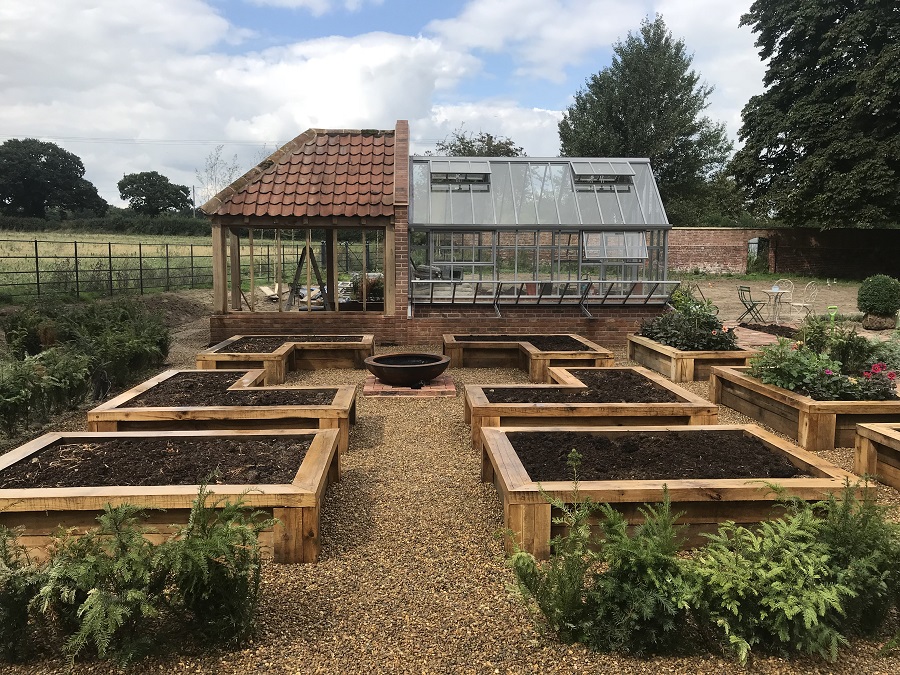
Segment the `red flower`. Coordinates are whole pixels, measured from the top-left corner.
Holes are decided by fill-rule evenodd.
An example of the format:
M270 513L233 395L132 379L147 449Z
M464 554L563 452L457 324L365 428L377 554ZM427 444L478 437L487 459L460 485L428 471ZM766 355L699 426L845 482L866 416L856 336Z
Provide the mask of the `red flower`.
M893 371L889 371L887 374L888 379L891 380L895 380L896 376L896 373Z
M863 374L864 377L868 379L870 379L872 375L872 372L868 371L864 371Z
M879 362L872 365L871 372L875 373L879 373L883 371L886 367L884 363Z

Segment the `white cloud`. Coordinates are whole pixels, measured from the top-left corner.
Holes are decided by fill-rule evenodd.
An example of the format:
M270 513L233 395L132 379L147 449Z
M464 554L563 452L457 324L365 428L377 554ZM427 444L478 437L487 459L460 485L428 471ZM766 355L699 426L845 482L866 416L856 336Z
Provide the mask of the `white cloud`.
M342 7L351 12L360 10L362 6L368 3L378 5L382 4L384 0L342 0L338 1L332 0L249 0L252 4L260 6L267 6L294 9L305 9L310 12L313 16L320 16L328 12L333 11L338 7Z

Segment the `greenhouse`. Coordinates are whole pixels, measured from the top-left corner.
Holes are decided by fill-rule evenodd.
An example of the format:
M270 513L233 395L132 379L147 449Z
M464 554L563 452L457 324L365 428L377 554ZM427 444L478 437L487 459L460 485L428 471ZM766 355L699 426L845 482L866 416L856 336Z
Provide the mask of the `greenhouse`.
M617 304L658 304L666 301L678 282L666 282L666 248L669 226L648 159L495 158L414 156L410 158L410 195L409 240L411 305L489 303L498 308L505 304L577 304L590 316L590 305Z

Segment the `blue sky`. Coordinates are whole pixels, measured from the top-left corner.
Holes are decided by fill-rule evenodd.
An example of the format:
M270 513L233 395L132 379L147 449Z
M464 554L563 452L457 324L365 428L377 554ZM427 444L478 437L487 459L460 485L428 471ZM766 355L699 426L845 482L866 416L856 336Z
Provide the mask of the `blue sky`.
M753 0L207 0L1 0L0 13L0 139L30 137L51 140L82 157L89 178L110 203L120 204L115 184L124 173L156 170L180 184L197 185L196 172L216 145L223 144L223 155L248 169L275 148L310 127L355 128L392 128L397 119L409 119L414 152L423 152L458 127L509 136L532 156L555 156L558 152L557 122L586 78L610 64L612 44L638 29L643 18L660 12L675 37L683 39L703 80L716 88L707 111L736 141L742 105L762 88L763 70L749 29L737 24Z

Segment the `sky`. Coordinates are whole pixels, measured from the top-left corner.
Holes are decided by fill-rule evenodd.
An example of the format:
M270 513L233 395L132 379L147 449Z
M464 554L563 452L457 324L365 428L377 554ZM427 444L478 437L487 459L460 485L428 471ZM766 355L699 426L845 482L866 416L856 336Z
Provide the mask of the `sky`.
M115 183L125 174L156 170L175 183L199 188L196 173L220 144L222 158L247 170L308 128L393 128L399 118L410 122L412 153L422 154L457 129L507 136L534 158L559 155L558 121L588 77L611 65L612 46L659 13L676 39L683 39L702 81L715 88L706 115L723 123L736 143L741 110L750 97L761 92L764 69L750 29L738 25L751 0L0 0L0 143L10 138L34 138L54 142L83 159L87 177L110 204L123 206Z

